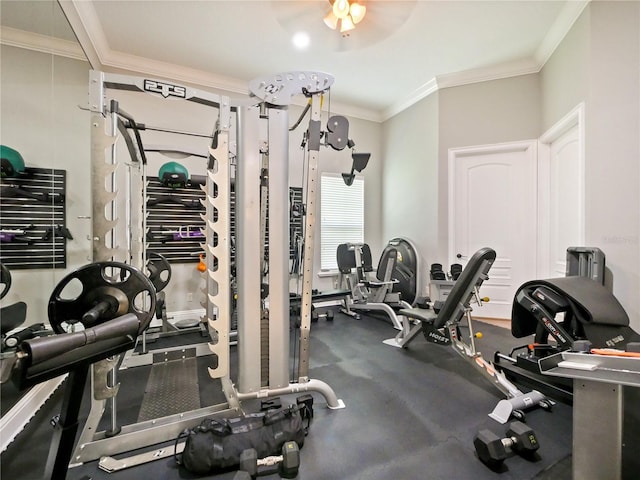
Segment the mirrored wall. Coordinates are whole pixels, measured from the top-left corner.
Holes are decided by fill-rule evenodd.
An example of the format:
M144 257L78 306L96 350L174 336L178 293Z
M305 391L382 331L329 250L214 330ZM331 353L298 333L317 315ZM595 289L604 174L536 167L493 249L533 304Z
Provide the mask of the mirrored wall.
M87 101L87 87L90 67L57 1L2 1L2 34L0 80L0 143L3 147L3 165L0 198L0 260L11 274L11 285L1 302L2 308L23 301L26 305L25 325L48 323L47 304L54 287L66 274L91 261L91 222L89 113L81 108Z

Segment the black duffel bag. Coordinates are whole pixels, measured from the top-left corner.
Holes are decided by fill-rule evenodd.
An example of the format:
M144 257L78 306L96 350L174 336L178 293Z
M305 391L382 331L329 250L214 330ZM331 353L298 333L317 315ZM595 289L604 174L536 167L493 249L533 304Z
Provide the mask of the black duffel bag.
M192 473L201 475L215 473L216 471L238 466L241 454L244 450L252 448L256 450L259 458L280 454L283 445L289 441L295 441L302 448L312 415L305 404L299 404L280 409L232 418L205 419L195 428L183 431L176 440L176 447L181 439L186 439L185 446L181 456L175 456L177 462L183 465L185 469Z

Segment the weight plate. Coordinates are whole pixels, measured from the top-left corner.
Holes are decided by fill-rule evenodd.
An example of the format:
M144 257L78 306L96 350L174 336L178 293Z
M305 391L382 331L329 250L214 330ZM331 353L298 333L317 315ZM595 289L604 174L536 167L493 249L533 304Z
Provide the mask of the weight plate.
M123 263L110 261L90 264L80 268L63 278L55 288L49 300L48 313L50 323L55 333L66 333L68 326L83 322L83 315L100 303L106 300L117 300L117 309L113 308L103 314L96 323L102 323L128 313L136 314L140 322L138 333L142 333L148 326L152 319L155 312L156 292L154 285L139 269ZM84 328L93 326L83 324Z
M171 278L171 272L172 274L171 266L167 259L163 255L154 252L150 252L147 262L147 269L148 275L157 292L162 291L168 284Z

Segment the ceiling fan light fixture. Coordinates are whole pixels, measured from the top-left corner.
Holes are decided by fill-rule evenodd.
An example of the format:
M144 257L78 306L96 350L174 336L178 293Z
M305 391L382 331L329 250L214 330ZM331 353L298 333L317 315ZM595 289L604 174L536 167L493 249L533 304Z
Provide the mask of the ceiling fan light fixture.
M332 10L325 16L324 21L324 23L330 28L334 30L336 30L338 22L339 19L336 17Z
M335 16L340 19L344 19L349 15L350 7L348 0L336 0L333 4L332 11Z
M330 28L334 30L339 28L343 36L349 36L349 32L354 29L356 24L363 20L366 13L366 7L361 0L328 0L331 5L331 9L328 14L324 17L324 23Z
M346 16L346 17L342 19L341 24L340 32L344 34L345 33L355 29L355 26L350 16Z
M350 6L349 12L352 20L354 24L359 23L364 17L366 13L366 7L358 2L359 1L354 1Z

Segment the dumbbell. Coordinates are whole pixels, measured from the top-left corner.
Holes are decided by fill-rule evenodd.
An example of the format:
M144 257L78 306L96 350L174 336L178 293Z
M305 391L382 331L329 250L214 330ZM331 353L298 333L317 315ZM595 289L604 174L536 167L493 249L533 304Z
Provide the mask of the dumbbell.
M426 296L417 296L415 300L415 304L418 308L425 309L429 309L433 306L432 305L430 297Z
M443 270L442 264L438 263L434 263L431 265L430 272L430 276L432 280L446 280L446 275Z
M450 266L450 272L452 280L456 281L462 272L463 268L461 264L459 264L455 263Z
M536 450L539 448L539 443L533 430L523 423L518 421L515 421L510 424L506 434L506 438L500 438L493 432L487 429L479 431L477 435L474 439L474 446L480 460L484 463L490 466L498 466L508 457L508 453L512 451L526 458L531 458Z
M285 442L282 448L282 454L277 456L271 456L260 459L257 458L257 451L254 449L248 449L243 451L240 456L240 461L239 470L247 472L254 480L258 476L262 476L277 473L283 478L291 479L297 476L300 464L299 447L295 441ZM271 467L273 468L259 469L258 467Z
M328 321L333 321L334 317L334 312L331 310L327 310L323 312L319 312L314 306L312 309L311 318L311 322L313 323L317 322L320 318L324 318Z

